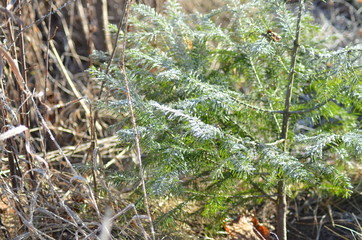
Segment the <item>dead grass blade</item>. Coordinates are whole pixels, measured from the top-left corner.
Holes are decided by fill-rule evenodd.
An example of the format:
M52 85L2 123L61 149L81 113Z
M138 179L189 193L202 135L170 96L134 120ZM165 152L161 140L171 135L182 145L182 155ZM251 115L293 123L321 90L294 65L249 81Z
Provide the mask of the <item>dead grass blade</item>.
M4 133L0 134L0 141L3 141L9 138L19 134L27 130L28 128L22 125L18 126L9 130Z

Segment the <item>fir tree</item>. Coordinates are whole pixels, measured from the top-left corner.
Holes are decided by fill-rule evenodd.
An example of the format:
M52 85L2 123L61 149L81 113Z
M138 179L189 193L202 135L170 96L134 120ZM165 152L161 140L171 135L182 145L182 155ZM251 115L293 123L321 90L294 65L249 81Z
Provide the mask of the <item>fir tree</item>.
M361 160L362 147L359 115L362 107L361 78L361 46L350 46L337 51L328 49L328 40L322 43L313 37L322 33L313 23L305 8L305 4L302 0L297 7L280 0L264 1L248 1L242 4L237 0L229 0L224 7L205 14L185 14L177 1L172 0L167 3L163 13L157 13L150 7L143 5L134 5L130 14L130 31L127 35L126 67L131 86L133 103L144 156L148 190L152 197L170 195L177 196L186 201L173 211L157 220L161 223L166 223L181 212L187 201L198 201L203 205L202 214L206 217L225 216L236 203L246 195L266 194L276 201L279 215L277 219L279 240L286 239L286 197L291 190L300 190L312 188L318 191L347 196L353 191L347 173L351 163ZM105 81L116 99L103 103L104 107L124 117L118 124L120 142L134 144L134 132L128 118L128 109L120 67L116 60L108 74L103 74L102 67L89 69L94 77ZM120 179L128 173L117 172ZM98 52L93 58L101 58L103 54ZM224 19L222 25L218 19Z

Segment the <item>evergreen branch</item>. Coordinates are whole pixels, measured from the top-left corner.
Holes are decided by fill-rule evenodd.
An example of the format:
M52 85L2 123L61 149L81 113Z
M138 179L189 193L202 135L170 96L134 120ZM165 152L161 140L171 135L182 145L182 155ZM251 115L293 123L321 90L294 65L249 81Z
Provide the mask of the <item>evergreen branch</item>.
M317 57L321 57L323 58L336 56L344 54L346 54L354 52L362 52L362 44L357 44L357 45L347 48L342 49L331 53L325 54L317 54Z
M286 140L284 139L280 139L272 143L266 143L263 145L268 146L272 146L277 145L284 142Z
M311 108L301 110L291 111L288 113L293 114L299 114L311 112L321 107L322 107L330 101L331 101L334 99L332 98L329 99L323 102L318 104Z
M148 197L146 189L145 178L143 166L142 161L140 145L140 138L138 133L136 121L134 113L131 94L125 66L125 55L127 39L127 34L128 16L129 12L130 0L125 0L124 11L124 15L121 17L125 19L120 22L124 22L126 27L124 33L123 42L121 52L121 68L123 76L125 86L126 90L126 94L129 107L130 115L135 137L135 141L137 154L137 158L139 166L139 172L141 180L144 200L146 210L150 225L151 233L152 240L156 240L155 232L151 215L149 206ZM149 237L145 231L143 232L145 239L148 239ZM119 24L119 28L122 28L121 24Z
M331 98L310 108L306 109L291 111L289 111L289 113L290 115L295 114L301 114L311 112L322 107L326 104L334 99L335 98ZM285 112L286 111L282 111L278 110L272 111L268 110L267 112L278 113L284 114Z
M272 110L258 107L244 102L239 100L240 99L233 99L235 100L242 105L246 107L257 111L269 113L284 113L284 111L278 110Z
M203 140L217 138L215 137L222 136L222 132L220 129L208 124L206 124L199 119L195 117L190 116L177 109L173 109L164 105L160 105L159 103L151 101L150 105L166 113L167 114L169 119L173 120L174 119L180 119L180 120L188 122L189 125L194 136Z
M362 131L358 131L349 132L345 134L341 135L333 134L322 134L315 136L307 137L309 136L299 135L297 136L296 141L298 143L306 143L311 145L304 148L308 151L295 157L299 159L316 158L322 159L322 154L327 151L333 148L337 148L344 144L345 146L350 147L358 154L362 154L362 144L360 140L362 137Z
M198 192L190 191L186 191L186 193L190 193L194 195L202 196L207 197L217 197L234 198L239 198L243 199L254 198L267 198L275 202L275 200L276 199L272 198L276 196L276 194L268 194L263 191L261 193L264 195L244 195L246 194L238 195L222 195L210 194ZM262 190L258 187L257 191L261 191ZM253 187L257 188L256 184L255 187L253 184Z
M267 109L252 105L244 102L239 99L235 96L236 92L229 90L223 89L218 86L202 82L189 78L189 79L193 84L193 86L199 86L201 91L214 94L215 95L221 94L226 99L224 100L229 99L234 101L246 107L257 111L271 113L284 113L284 111L279 111Z
M260 87L264 92L265 90L264 86L261 82L258 74L255 68L255 66L253 62L252 58L250 58L250 63L255 76L256 76L258 83ZM275 112L273 112L273 118L277 127L278 127L279 132L281 129L279 122L275 114ZM274 111L273 108L271 101L270 103L269 101L269 105L272 110L273 111Z
M255 188L261 193L264 195L260 195L266 197L271 200L275 203L276 203L276 199L273 197L277 197L277 194L271 194L273 195L267 194L260 186L253 182L251 182L251 185Z

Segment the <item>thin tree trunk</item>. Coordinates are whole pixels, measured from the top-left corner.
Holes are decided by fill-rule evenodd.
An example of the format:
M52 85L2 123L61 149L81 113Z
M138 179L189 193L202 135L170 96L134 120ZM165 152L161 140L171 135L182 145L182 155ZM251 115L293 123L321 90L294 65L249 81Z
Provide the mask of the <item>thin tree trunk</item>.
M287 205L285 188L285 184L284 180L280 180L278 183L278 190L277 209L277 234L279 238L279 240L286 240L287 238L287 228L286 223Z
M288 84L285 99L283 119L282 130L281 135L281 139L284 139L283 151L286 152L288 151L288 140L287 142L289 125L290 115L290 109L293 92L293 88L295 75L295 68L298 50L299 48L300 24L303 10L304 8L304 0L300 0L299 9L296 29L296 33L291 59L291 63L289 71L288 80ZM287 233L286 218L287 212L286 189L285 182L282 176L279 181L277 190L278 194L277 203L277 233L280 240L287 240Z

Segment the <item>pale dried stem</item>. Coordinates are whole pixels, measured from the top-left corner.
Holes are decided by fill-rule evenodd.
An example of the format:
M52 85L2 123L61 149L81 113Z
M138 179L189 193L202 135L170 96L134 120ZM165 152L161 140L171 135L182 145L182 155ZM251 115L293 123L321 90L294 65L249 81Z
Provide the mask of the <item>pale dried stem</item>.
M125 55L127 39L127 26L128 16L130 4L130 0L125 0L124 17L124 23L125 27L122 45L121 54L121 64L122 62L121 68L125 85L128 104L131 117L131 120L135 136L136 150L137 154L137 158L139 165L139 171L140 175L143 194L146 211L150 222L151 238L153 240L155 240L155 232L151 215L150 210L147 192L146 190L145 177L142 161L140 145L140 139L137 127L136 119L134 113L131 93L130 91L128 79L125 64ZM144 234L145 239L149 239L148 235ZM120 23L119 28L123 27Z

